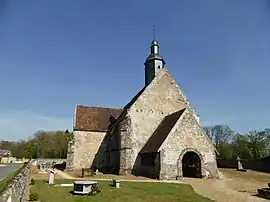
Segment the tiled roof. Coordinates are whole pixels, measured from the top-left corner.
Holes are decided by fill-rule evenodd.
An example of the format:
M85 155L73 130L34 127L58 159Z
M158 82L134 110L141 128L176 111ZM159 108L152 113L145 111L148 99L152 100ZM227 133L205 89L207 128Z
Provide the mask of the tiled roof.
M97 107L87 106L77 105L76 107L74 125L74 130L89 131L107 131L110 124L113 120L118 118L118 116L122 113L123 109L117 109L109 108Z

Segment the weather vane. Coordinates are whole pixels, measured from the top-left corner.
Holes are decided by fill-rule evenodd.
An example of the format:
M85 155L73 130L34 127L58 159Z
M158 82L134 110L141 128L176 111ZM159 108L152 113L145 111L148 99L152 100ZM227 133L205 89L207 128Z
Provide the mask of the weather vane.
M156 33L154 32L156 32L155 25L154 23L152 27L153 29L153 39L154 41L156 37Z

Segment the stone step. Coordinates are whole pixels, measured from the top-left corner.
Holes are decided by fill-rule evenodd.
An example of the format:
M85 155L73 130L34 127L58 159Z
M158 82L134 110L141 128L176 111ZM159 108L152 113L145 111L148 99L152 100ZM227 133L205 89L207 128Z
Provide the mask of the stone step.
M270 188L260 188L262 189L257 189L259 195L265 198L270 199Z

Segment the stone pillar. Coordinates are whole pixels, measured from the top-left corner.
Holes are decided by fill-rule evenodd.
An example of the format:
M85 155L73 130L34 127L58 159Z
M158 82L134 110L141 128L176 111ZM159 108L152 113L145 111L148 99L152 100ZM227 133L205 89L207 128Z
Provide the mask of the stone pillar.
M165 150L161 149L163 150L160 150L159 155L159 162L160 168L159 175L159 179L161 179L161 180L166 178L165 174L166 175L165 167L164 169L163 161L165 157Z
M72 139L70 142L69 140L68 147L66 162L66 170L69 170L70 171L74 169L74 142Z
M120 152L120 164L119 175L124 175L131 174L132 168L132 166L130 164L130 159L129 159L130 157L131 149L121 149Z

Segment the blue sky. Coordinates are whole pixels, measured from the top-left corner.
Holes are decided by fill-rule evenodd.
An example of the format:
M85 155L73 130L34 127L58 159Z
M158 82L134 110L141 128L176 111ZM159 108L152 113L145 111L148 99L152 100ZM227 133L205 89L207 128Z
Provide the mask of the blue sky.
M252 129L262 129L269 127L270 101L269 86L270 62L270 4L265 0L228 0L224 1L210 0L174 0L170 1L152 0L100 0L96 1L84 0L0 0L0 131L0 139L15 140L27 138L37 130L71 129L74 109L76 104L112 107L123 107L144 84L144 61L149 52L149 45L152 38L152 24L156 24L156 35L160 45L160 50L167 63L167 67L200 115L202 125L227 124L233 129L242 132Z

